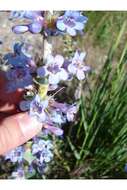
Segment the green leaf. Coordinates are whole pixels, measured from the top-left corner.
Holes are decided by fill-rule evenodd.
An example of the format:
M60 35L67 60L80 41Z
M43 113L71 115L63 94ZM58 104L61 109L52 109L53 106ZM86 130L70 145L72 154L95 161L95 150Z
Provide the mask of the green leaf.
M80 158L80 155L76 149L75 147L70 140L70 138L68 136L67 139L71 149L72 150L74 155L77 160L81 159Z

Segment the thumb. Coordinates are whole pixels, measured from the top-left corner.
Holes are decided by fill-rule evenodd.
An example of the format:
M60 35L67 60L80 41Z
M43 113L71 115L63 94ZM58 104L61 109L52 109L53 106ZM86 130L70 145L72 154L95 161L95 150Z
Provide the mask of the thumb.
M6 153L12 149L16 148L16 147L21 145L28 141L28 140L32 138L40 132L42 127L42 124L37 121L36 119L29 116L28 113L21 113L9 117L5 119L4 120L1 124L0 129L0 155L2 155Z

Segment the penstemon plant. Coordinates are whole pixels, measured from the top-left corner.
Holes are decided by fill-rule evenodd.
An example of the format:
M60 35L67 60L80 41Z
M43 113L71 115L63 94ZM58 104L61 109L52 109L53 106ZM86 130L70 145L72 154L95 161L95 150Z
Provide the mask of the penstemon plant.
M15 91L19 88L24 89L24 99L19 104L19 109L23 112L27 111L33 119L42 124L42 131L35 137L23 145L13 150L6 154L4 159L16 164L16 167L10 178L29 178L35 175L36 172L42 175L45 173L48 163L53 159L54 153L53 136L63 137L63 132L62 126L67 122L73 122L78 109L78 100L76 100L71 104L64 102L57 102L56 97L60 91L62 92L64 88L62 86L63 82L68 82L73 83L72 79L76 78L79 82L79 86L81 86L83 80L85 80L87 74L91 71L90 67L85 65L84 60L86 56L86 52L82 52L78 49L72 56L64 58L61 54L54 55L52 43L54 36L64 36L69 35L73 37L77 35L83 35L83 30L88 20L88 18L82 15L83 14L79 11L51 12L47 11L12 11L9 18L10 20L19 19L27 20L27 24L17 25L12 27L12 31L17 34L28 32L32 33L34 35L40 33L43 39L42 50L43 48L42 57L43 59L41 63L37 64L31 53L31 45L23 42L16 42L13 48L13 52L9 53L4 56L4 60L7 66L6 75L8 82L5 89L9 92ZM78 99L81 95L77 95Z

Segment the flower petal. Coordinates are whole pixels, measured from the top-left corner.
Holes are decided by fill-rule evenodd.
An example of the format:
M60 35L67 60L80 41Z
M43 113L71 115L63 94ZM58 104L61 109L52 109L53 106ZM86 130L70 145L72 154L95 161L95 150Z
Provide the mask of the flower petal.
M62 68L60 72L59 73L61 81L62 80L67 80L68 78L68 73L63 69Z
M80 11L72 11L72 15L76 20L80 15Z
M76 74L78 79L81 80L83 80L85 77L85 75L83 71L78 69L77 74Z
M24 17L28 19L34 19L38 17L39 16L41 16L41 11L23 11L25 12Z
M54 57L52 55L48 55L46 61L46 65L50 65L54 64L55 60L54 62Z
M73 74L76 74L76 71L77 69L74 64L69 64L68 69L69 72Z
M59 82L59 75L57 74L51 74L49 77L49 84L58 84Z
M63 130L59 128L51 126L52 125L46 125L46 129L47 129L56 135L59 136L63 135Z
M80 61L83 61L86 56L86 52L81 52L79 57Z
M56 26L59 30L64 31L65 31L66 27L64 23L63 24L63 20L57 20Z
M79 22L81 22L85 24L86 22L87 24L88 18L86 16L80 15L77 19L76 21Z
M36 114L39 116L39 120L40 122L44 122L46 119L46 115L44 111L42 110L41 114Z
M32 33L40 33L42 29L42 23L36 22L32 23L29 25L29 31Z
M65 10L64 16L67 16L68 17L72 15L73 11L68 11L70 10L66 11Z
M38 76L43 77L47 75L48 73L46 70L46 68L42 66L43 67L39 67L37 70L37 72Z
M76 22L76 24L75 29L78 30L83 30L84 28L84 24L79 22Z
M27 25L16 25L18 26L14 26L12 29L13 32L17 34L23 33L27 32L29 28L28 27Z
M77 61L80 57L80 55L79 51L76 51L72 60L73 61L74 59L74 63L76 59Z
M71 36L75 36L76 34L76 30L73 28L67 27L67 31Z
M63 56L59 55L56 55L55 58L55 63L58 64L59 68L60 67L63 65L64 61L64 60Z
M39 152L38 145L37 144L33 144L32 147L32 154L35 154Z
M83 69L84 72L89 72L91 69L91 67L89 66L84 66Z

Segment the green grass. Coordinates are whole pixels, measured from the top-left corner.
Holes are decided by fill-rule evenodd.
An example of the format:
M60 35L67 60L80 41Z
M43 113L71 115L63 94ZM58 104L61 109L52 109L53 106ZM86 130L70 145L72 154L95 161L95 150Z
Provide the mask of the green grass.
M113 22L114 15L115 13L99 13L100 15L94 20L98 23L101 14L103 15L98 25L101 29L96 28L94 32L96 31L93 38L98 40L98 44L105 39L102 38L106 35L108 40L112 37L112 42L110 46L107 58L98 76L91 74L87 79L82 87L82 96L79 103L80 105L80 113L77 120L79 121L74 125L66 126L64 142L58 145L57 147L56 162L49 177L52 177L55 172L55 178L72 178L81 179L112 178L127 178L127 175L124 171L124 167L127 160L127 65L127 41L123 40L126 36L127 23L126 18L127 14L123 13L117 13L117 17L116 20L121 20L112 28L117 29L114 37L106 32L111 30L110 24L108 27L107 25L112 21ZM91 20L94 19L95 13L89 13ZM106 25L107 29L102 32L102 25ZM106 24L104 19L110 18L111 15L111 19ZM93 85L91 81L95 80ZM87 86L87 94L85 90ZM90 26L90 20L89 23ZM89 25L88 28L89 31Z

